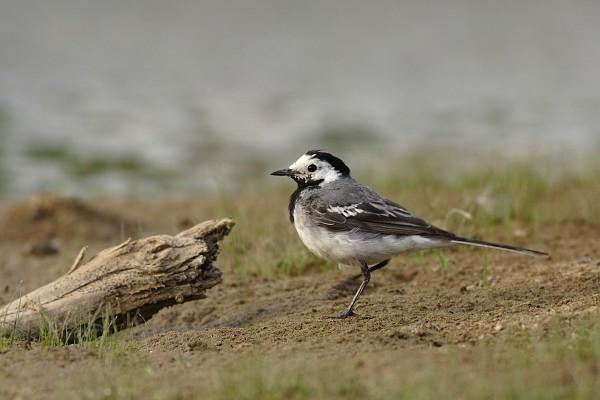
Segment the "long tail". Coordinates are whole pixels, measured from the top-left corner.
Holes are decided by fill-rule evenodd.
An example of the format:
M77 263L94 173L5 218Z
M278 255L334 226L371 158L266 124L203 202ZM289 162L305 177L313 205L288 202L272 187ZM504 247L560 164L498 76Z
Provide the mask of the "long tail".
M453 243L473 246L487 248L496 249L521 254L533 256L549 256L549 254L544 252L529 249L525 248L502 244L494 243L471 239L457 237L449 241Z

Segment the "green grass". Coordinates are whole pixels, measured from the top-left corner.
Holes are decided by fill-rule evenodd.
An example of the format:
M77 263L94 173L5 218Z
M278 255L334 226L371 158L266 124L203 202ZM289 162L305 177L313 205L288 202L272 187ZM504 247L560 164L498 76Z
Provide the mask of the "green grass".
M349 399L438 399L442 398L467 399L582 399L591 398L600 391L600 325L594 319L583 322L568 334L557 326L547 333L538 332L522 337L505 337L498 342L466 350L454 347L436 352L418 351L407 359L394 359L389 356L381 355L382 364L371 371L368 364L374 360L356 354L354 361L317 361L313 363L300 362L291 366L282 361L244 364L233 370L222 370L210 389L210 398L221 399L235 398L242 399L312 399L316 398Z
M481 276L481 280L483 285L485 286L489 286L490 274L489 267L488 258L487 254L483 254L483 262Z
M435 252L437 256L439 265L440 271L444 277L444 279L447 275L448 267L446 259L444 256L443 252L441 250L437 249Z
M541 331L524 334L507 334L495 341L465 348L450 346L439 348L418 348L371 353L352 352L324 357L304 357L300 354L289 354L283 358L255 354L239 356L234 363L225 363L216 367L204 363L178 362L162 370L153 364L120 365L113 370L98 370L94 378L83 372L74 374L55 391L56 398L85 398L92 399L115 398L188 399L199 398L220 400L231 399L247 400L310 399L423 399L593 399L600 391L600 324L591 317L565 332L558 324L547 332Z
M426 204L443 207L445 213L451 210L459 210L463 212L462 218L456 218L452 223L487 225L501 225L519 221L531 224L550 223L578 220L600 223L600 212L594 208L593 197L598 195L600 190L600 167L596 160L590 160L584 168L576 171L566 166L562 167L550 161L541 161L499 162L497 166L485 161L473 168L444 167L434 158L419 157L411 161L411 168L396 168L372 185L379 191L394 197L405 203ZM436 217L441 220L447 219L445 215ZM470 219L464 222L464 215L468 215Z
M43 350L50 351L59 348L72 345L90 352L100 358L114 360L128 356L135 353L136 349L132 342L122 337L117 338L115 334L123 327L118 324L117 317L111 314L109 310L103 310L102 312L78 318L81 322L74 328L68 328L72 322L68 320L58 322L44 316L37 335L32 339L27 337L26 333L18 331L18 323L0 332L0 353L5 351L19 341L30 340L40 345ZM133 326L132 318L125 323L126 328Z
M335 375L318 367L318 371L308 369L304 371L297 368L291 368L267 362L246 361L244 367L231 371L221 370L213 385L208 388L208 398L215 399L235 399L244 400L263 399L267 400L284 399L359 399L364 398L369 394L366 385L352 373L341 369Z
M10 337L6 337L0 336L0 354L8 350L13 343L13 341Z
M475 347L446 346L438 349L423 347L374 353L349 352L326 357L304 357L300 354L290 354L284 358L255 354L243 355L232 364L225 363L218 367L192 364L184 358L162 369L164 362L142 361L129 357L134 353L125 340L110 335L86 336L76 346L94 351L110 364L86 364L95 371L72 369L67 380L58 381L52 393L55 398L120 399L185 399L192 398L253 400L302 399L438 399L442 398L479 399L593 399L600 390L600 324L594 314L566 324L557 320L549 329L530 332L507 332L496 340L482 343ZM53 327L39 341L49 349L65 345ZM0 338L0 345L6 349L7 338ZM107 319L105 332L112 330Z
M0 314L0 354L6 351L19 340L23 338L19 331L19 319L20 314L17 314L17 318L11 323L6 323L6 314ZM18 296L20 298L20 291Z
M59 166L67 173L75 179L83 179L113 172L151 180L163 180L173 176L170 172L158 169L149 165L145 162L134 155L108 156L83 156L75 153L66 147L50 144L37 144L30 147L27 152L27 155L33 162L38 163L54 164Z

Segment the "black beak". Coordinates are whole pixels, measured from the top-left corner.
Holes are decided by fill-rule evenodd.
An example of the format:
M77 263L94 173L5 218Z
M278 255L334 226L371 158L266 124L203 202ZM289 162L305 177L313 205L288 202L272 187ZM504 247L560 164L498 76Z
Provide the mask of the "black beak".
M291 176L295 173L294 172L292 169L286 168L287 169L283 169L272 172L271 175L276 176Z

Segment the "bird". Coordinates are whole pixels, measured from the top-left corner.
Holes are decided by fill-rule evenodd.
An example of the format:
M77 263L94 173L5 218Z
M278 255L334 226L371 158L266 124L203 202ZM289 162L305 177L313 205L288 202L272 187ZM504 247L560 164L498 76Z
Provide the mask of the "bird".
M289 218L302 242L315 255L330 262L338 263L340 267L349 266L360 268L362 280L348 307L340 314L333 317L342 319L355 316L354 306L371 279L371 273L386 266L392 257L406 251L464 245L501 250L525 255L548 256L545 252L509 245L462 237L433 225L415 215L404 207L381 196L369 187L360 183L351 177L349 168L343 160L324 150L309 150L287 168L274 171L271 175L289 177L296 182L298 188L290 195L288 210Z

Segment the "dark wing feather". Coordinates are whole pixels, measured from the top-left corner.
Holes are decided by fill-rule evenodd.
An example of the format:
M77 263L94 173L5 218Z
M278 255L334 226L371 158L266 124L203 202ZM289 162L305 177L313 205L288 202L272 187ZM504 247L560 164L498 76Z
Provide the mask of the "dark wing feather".
M333 231L357 231L370 234L395 235L414 235L454 237L454 234L438 228L415 216L401 206L389 200L383 199L382 200L341 206L326 205L322 204L318 205L314 204L309 210L311 217L316 224Z

